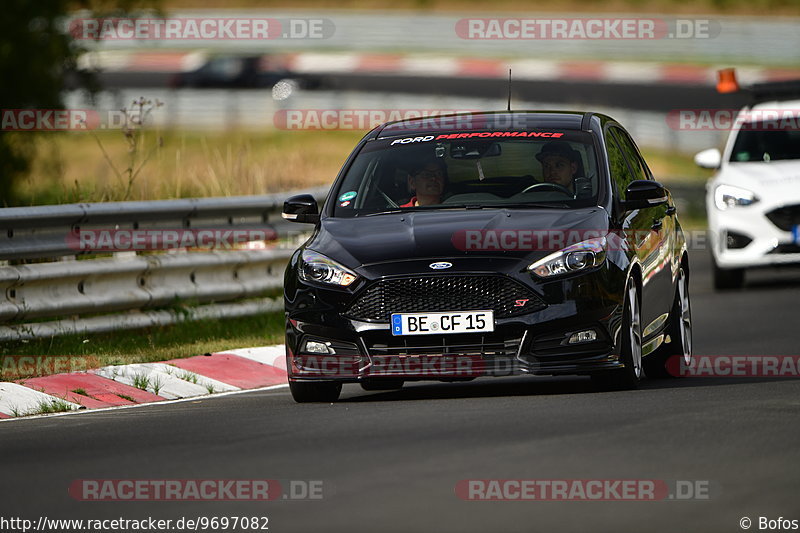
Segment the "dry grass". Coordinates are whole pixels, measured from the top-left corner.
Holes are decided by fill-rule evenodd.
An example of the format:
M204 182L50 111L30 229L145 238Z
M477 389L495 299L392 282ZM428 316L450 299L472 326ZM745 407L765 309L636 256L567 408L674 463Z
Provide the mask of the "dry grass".
M148 159L128 189L127 177L114 171L97 143L98 139L118 170L128 167L130 156L128 146L120 132L99 132L96 138L90 133L40 135L36 137L38 156L28 177L19 181L16 186L16 195L22 205L129 200L147 200L172 198L262 194L331 183L343 162L364 132L275 131L271 132L236 131L204 132L177 131L160 133L153 130L144 131L139 144L138 164ZM157 142L160 135L164 142Z
M60 203L141 200L260 194L330 184L348 155L362 135L362 131L291 131L165 132L161 146L156 141L159 133L149 129L141 138L139 162L152 150L151 156L128 189L127 179L113 170L91 133L45 134L35 137L39 154L28 177L17 182L18 205L39 205ZM668 182L678 178L685 180L705 180L710 173L694 166L689 155L644 149L646 159L657 178ZM120 132L105 131L98 134L110 160L121 170L129 164L128 146Z

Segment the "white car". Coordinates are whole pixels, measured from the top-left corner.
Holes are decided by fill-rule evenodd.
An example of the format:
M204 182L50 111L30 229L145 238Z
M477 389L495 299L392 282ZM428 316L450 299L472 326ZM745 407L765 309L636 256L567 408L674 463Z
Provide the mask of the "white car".
M706 204L710 234L709 241L713 262L713 277L715 289L739 288L743 285L745 268L800 264L800 127L800 100L764 102L741 110L734 123L723 152L715 148L702 151L695 156L695 163L704 168L717 169L716 174L707 182Z

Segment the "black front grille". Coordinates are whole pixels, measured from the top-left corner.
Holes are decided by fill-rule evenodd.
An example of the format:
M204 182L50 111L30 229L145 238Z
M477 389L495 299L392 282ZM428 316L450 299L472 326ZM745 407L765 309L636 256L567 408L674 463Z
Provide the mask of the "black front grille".
M796 244L782 244L777 246L768 253L772 254L800 254L800 245Z
M369 356L387 356L408 355L412 356L431 355L516 356L521 340L521 334L512 338L496 332L482 334L432 335L385 337L375 341L365 338L365 342Z
M371 285L361 292L345 314L353 319L389 323L391 313L413 313L482 310L493 310L495 318L507 318L543 309L546 305L535 293L517 281L502 275L429 275L417 277L381 280Z
M800 204L787 206L773 210L766 214L767 218L775 225L783 231L792 231L793 227L800 224Z

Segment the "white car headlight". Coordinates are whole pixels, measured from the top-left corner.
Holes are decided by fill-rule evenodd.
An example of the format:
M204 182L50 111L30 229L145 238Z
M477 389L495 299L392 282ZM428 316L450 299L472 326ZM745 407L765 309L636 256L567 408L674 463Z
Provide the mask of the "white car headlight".
M745 206L753 204L759 201L754 192L745 189L728 185L720 185L716 187L714 196L715 204L718 209L723 210L739 206Z
M545 257L530 265L528 270L539 277L543 278L565 274L587 269L597 266L603 263L606 257L606 249L607 241L605 237L600 237L577 243Z
M355 273L322 254L309 250L304 250L301 255L298 273L301 280L341 286L348 286L354 282L358 277Z

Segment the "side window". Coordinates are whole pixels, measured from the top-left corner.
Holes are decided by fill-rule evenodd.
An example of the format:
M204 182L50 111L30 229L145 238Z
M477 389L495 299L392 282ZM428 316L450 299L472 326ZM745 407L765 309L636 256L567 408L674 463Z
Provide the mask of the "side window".
M633 171L635 180L643 180L652 179L652 175L649 170L646 164L643 160L635 144L627 133L619 127L612 127L609 129L617 141Z
M605 146L608 157L612 181L616 187L617 191L617 195L622 195L626 190L628 185L634 178L629 166L626 162L622 151L619 147L617 142L613 138L608 128L605 137Z

